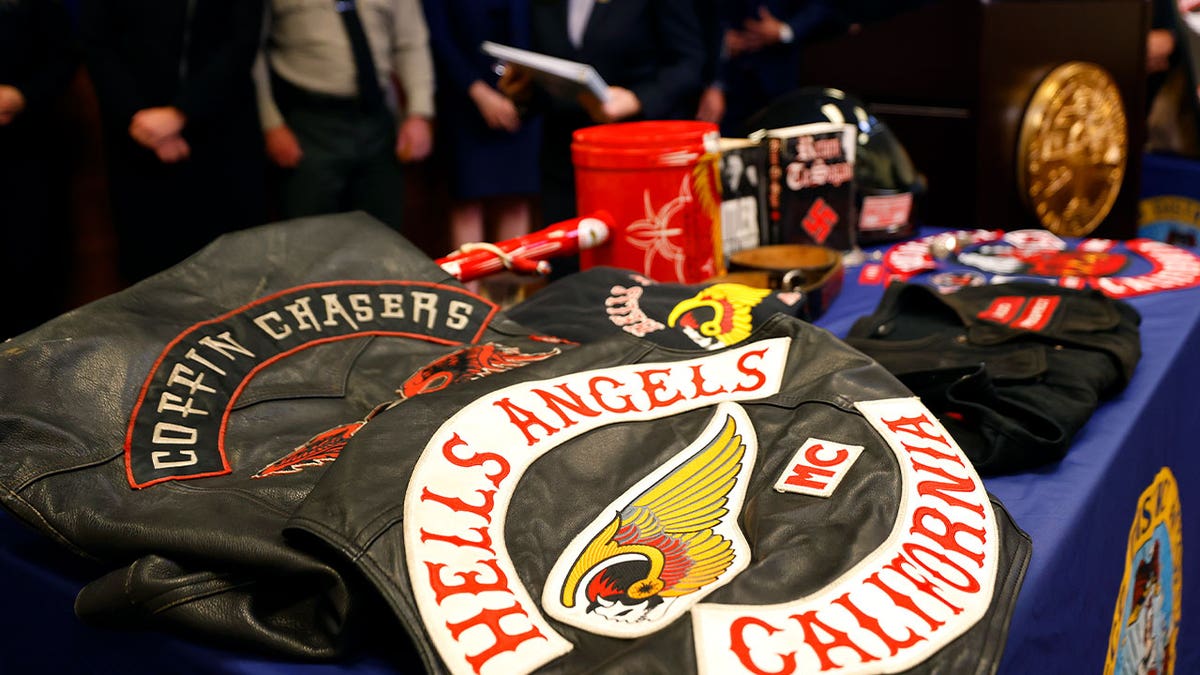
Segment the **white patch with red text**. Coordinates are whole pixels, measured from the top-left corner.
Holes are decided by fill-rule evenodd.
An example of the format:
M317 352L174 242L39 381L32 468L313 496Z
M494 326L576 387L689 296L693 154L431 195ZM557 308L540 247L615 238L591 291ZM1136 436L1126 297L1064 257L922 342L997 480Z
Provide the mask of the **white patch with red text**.
M907 223L911 212L914 195L910 192L892 195L886 195L864 196L860 210L859 229L863 231L876 231L899 227Z
M864 450L864 446L850 445L815 438L811 438L802 445L774 486L774 490L821 497L829 497Z
M699 673L718 675L741 672L871 674L900 672L917 665L970 629L985 615L992 598L999 559L999 535L991 503L979 477L954 440L916 397L863 402L854 404L894 452L902 478L902 493L892 532L878 548L835 581L805 597L789 599L774 605L721 605L700 603L691 612Z
M1137 239L1126 242L1126 247L1148 259L1153 266L1153 270L1142 275L1123 277L1103 277L1091 281L1095 287L1109 297L1123 299L1160 291L1194 287L1200 284L1200 257L1188 250L1161 242L1145 239Z
M425 629L450 673L495 675L529 672L572 650L573 646L553 629L527 591L510 556L503 537L509 506L521 476L537 459L569 440L606 425L658 419L720 403L758 399L778 393L791 342L789 338L775 338L685 361L631 364L513 385L478 398L452 416L432 435L414 469L405 492L404 521L405 556L414 598Z
M1015 318L1018 312L1022 307L1025 300L1019 296L1003 296L993 299L990 305L982 312L977 316L980 318L1002 324L1007 324Z

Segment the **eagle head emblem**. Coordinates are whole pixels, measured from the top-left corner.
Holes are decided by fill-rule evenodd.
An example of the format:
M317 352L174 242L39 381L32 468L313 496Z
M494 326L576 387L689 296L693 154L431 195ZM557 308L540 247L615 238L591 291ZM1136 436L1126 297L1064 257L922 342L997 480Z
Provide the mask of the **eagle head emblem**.
M718 283L705 288L692 297L677 304L668 317L667 324L673 328L677 325L705 348L719 348L737 343L749 336L752 330L752 309L773 291L734 283Z
M543 604L553 617L599 634L632 637L652 632L678 617L706 595L729 581L749 564L749 549L736 523L756 454L756 441L746 413L734 403L722 403L701 437L632 487L586 529L566 549L553 568L543 593Z

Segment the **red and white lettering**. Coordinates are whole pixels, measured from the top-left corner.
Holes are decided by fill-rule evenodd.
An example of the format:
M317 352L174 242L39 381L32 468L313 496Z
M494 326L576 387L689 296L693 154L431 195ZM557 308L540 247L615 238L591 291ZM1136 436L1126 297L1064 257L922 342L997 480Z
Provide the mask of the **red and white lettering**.
M880 547L846 574L809 596L782 600L776 605L737 606L702 603L692 609L692 622L700 672L709 674L738 672L784 674L816 673L865 674L900 672L917 665L968 630L984 615L991 600L999 560L997 524L985 489L959 447L917 398L859 402L856 406L891 448L901 469L903 496L892 532ZM808 469L790 474L800 482L823 483L821 463L841 468L840 453L830 451L830 442L812 439L796 455Z
M760 399L778 393L791 340L778 338L685 361L621 366L514 385L479 398L450 418L431 438L414 469L405 494L404 527L406 561L419 614L444 664L456 675L488 675L528 672L572 650L571 644L555 631L521 582L502 537L509 504L521 476L536 459L571 438L609 424L658 419L722 402Z
M810 438L795 454L773 487L780 492L789 492L824 497L829 497L863 451L863 446L848 445L820 439Z

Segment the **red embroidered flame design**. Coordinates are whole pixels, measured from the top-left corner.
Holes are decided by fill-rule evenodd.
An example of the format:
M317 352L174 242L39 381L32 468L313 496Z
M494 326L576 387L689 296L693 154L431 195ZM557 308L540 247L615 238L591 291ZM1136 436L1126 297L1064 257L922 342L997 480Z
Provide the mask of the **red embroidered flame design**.
M330 429L317 435L282 458L270 464L251 477L257 479L274 475L296 473L307 467L315 466L334 461L339 455L342 449L354 434L364 425L366 421L359 421Z
M458 350L436 360L411 375L397 392L399 398L379 405L362 420L332 428L317 435L282 458L273 462L252 476L257 479L275 475L297 473L307 468L335 461L343 448L358 430L377 414L415 396L442 390L452 383L476 379L547 359L561 352L558 348L543 353L525 354L519 350L494 343L488 343Z
M472 380L544 360L559 353L557 348L545 353L524 354L517 348L512 348L494 343L487 343L466 348L449 354L431 363L410 376L396 393L404 400L419 395L439 391L456 382Z

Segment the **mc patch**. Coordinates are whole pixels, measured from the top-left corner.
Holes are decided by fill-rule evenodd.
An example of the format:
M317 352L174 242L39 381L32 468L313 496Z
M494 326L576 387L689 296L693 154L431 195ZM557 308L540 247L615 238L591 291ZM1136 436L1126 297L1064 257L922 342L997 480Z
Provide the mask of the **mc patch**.
M843 444L814 438L810 438L799 448L789 464L774 486L775 490L781 492L790 492L820 497L830 496L864 450L863 446Z
M1178 485L1170 469L1164 466L1139 498L1128 541L1125 569L1117 599L1107 653L1104 674L1149 673L1168 675L1174 672L1176 645L1181 614L1182 580L1182 524Z

